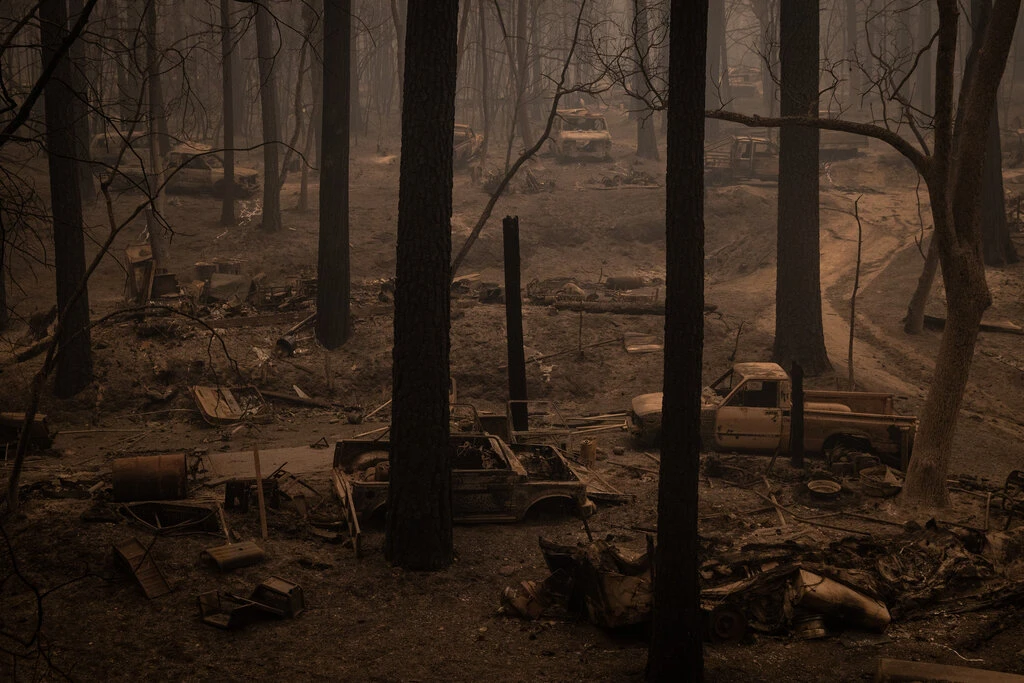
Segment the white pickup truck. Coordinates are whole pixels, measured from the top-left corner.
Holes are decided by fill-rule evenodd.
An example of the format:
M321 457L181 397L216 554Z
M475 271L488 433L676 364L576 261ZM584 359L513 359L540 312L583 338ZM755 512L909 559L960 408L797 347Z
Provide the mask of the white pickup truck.
M791 419L791 379L777 363L739 363L704 390L701 418L702 451L757 453L785 453L789 451ZM827 454L838 448L874 453L888 464L903 468L909 459L913 446L917 425L917 417L894 414L893 395L882 393L804 390L804 444L806 452ZM632 402L631 429L636 436L648 442L656 441L660 436L662 420L662 393L652 393L635 397Z

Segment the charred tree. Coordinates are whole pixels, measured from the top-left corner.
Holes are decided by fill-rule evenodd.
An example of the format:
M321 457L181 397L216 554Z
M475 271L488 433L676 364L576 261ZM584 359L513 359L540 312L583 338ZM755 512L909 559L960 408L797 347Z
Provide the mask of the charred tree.
M68 49L72 67L71 73L73 81L72 86L77 96L74 105L75 137L75 152L82 200L88 203L96 199L96 190L90 156L90 140L88 80L84 72L86 61L84 54L85 47L81 41L77 41ZM73 25L83 10L83 0L69 0L69 19Z
M636 112L637 130L636 156L643 158L656 160L659 158L653 113L645 103L650 92L648 67L649 61L649 26L647 0L633 0L634 18L634 45L639 68L635 77L635 87L642 108Z
M316 334L319 342L328 349L334 349L345 343L351 335L350 309L349 194L350 63L351 17L351 0L325 0L324 8L323 97L321 168L320 214Z
M933 69L934 55L929 49L918 62L917 67L916 83L917 107L925 114L931 114L933 107L934 96L933 79ZM917 9L917 44L920 50L931 41L933 32L932 9L932 2L920 2ZM852 4L854 0L847 0Z
M477 0L479 32L479 62L478 67L480 79L480 106L483 125L483 140L480 151L479 162L481 166L485 163L487 155L491 124L491 107L489 91L490 73L487 34L487 23L485 9L485 0Z
M8 271L6 253L7 235L5 225L3 218L3 206L0 202L0 332L6 329L10 320L10 312L8 308L6 286L6 280Z
M666 166L666 301L663 414L675 416L663 422L658 507L658 540L654 566L654 610L646 673L647 681L701 681L703 676L702 622L699 598L698 486L700 457L700 420L702 383L704 235L703 208L703 155L708 3L672 0L670 22L667 161Z
M234 132L235 126L233 68L233 54L230 18L230 0L220 0L222 73L222 101L224 174L222 192L221 225L232 226L236 224L235 207L234 152Z
M449 357L452 188L458 5L457 0L437 0L431 3L413 2L408 7L402 125L395 299L390 477L385 555L392 564L409 569L434 570L449 566L453 558L449 425Z
M993 107L986 142L982 187L981 211L983 256L985 264L991 266L999 266L1016 263L1019 259L1009 233L1009 226L1006 216L1002 169L1002 155L999 122L998 107ZM992 8L990 0L972 0L972 20L974 31L972 46L972 59L977 59L976 52L982 41Z
M169 140L167 135L161 132L166 130L163 95L162 91L161 56L157 46L157 10L155 0L145 7L145 19L146 27L148 116L150 137L147 180L150 196L152 200L151 204L146 210L147 226L154 264L157 272L167 272L169 256L169 241L166 228L161 222L163 203L164 165L169 149Z
M776 313L773 359L785 368L797 361L809 376L819 375L831 368L824 342L820 285L819 207L819 177L818 172L819 132L817 128L783 125L780 132L778 201ZM818 107L819 14L817 0L782 0L780 10L781 116L817 117Z
M396 0L391 0L390 3L391 14L396 34L397 52L397 67L399 98L399 106L401 109L404 95L404 81L406 65L407 60L405 56L406 44L407 10L403 13L400 6L405 6L408 1Z
M516 80L516 127L525 149L534 143L534 139L530 122L527 92L529 67L528 17L529 0L516 0L517 9L515 38Z
M269 9L262 4L256 3L255 16L263 139L264 172L263 187L262 229L271 232L277 231L281 228L280 197L281 184L278 156L278 146L280 139L278 120L278 102L275 70L275 50L273 44L272 18Z
M52 207L58 318L61 329L56 367L55 392L61 398L72 397L92 382L92 371L88 295L85 286L85 256L80 187L75 156L74 103L76 96L72 89L70 60L66 57L58 61L52 76L46 85L44 94L46 133ZM67 35L67 16L65 0L43 0L39 6L43 64L49 64Z

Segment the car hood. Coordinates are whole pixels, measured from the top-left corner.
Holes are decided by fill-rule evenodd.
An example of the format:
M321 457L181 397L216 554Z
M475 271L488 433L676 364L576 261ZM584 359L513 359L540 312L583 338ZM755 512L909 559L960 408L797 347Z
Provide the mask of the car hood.
M651 393L638 396L633 399L631 407L634 414L641 418L651 416L659 415L662 411L663 392Z

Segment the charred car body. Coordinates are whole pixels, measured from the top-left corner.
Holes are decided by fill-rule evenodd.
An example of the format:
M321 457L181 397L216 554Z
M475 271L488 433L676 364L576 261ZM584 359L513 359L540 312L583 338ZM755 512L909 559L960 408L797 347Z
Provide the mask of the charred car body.
M611 158L611 136L604 116L584 109L558 110L552 125L550 147L557 160L561 162L578 159L592 159L607 160Z
M466 124L455 123L453 139L453 163L456 168L468 166L472 162L479 158L484 139L483 135L475 134L472 128Z
M581 512L589 513L594 505L588 501L586 486L574 469L555 448L545 445L511 446L499 437L485 433L452 433L450 442L452 449L451 473L453 516L458 523L521 521L532 507L545 501L560 500L574 504ZM345 509L353 511L361 525L386 510L389 482L390 442L377 440L343 440L336 444L333 466L334 489Z
M704 390L701 417L702 450L709 451L771 454L776 452L785 453L789 450L791 419L791 382L787 373L776 363L739 363ZM838 448L873 453L892 466L905 467L911 454L917 426L916 417L894 414L892 394L865 392L804 390L804 445L807 452L828 454ZM643 440L651 441L659 439L662 421L662 393L637 396L632 403L632 432Z
M119 188L145 186L147 169L150 162L150 145L152 141L148 133L136 131L129 136L121 133L106 133L93 136L90 147L91 158L95 165L95 172L103 179L113 174L112 187ZM223 162L208 144L187 142L175 145L171 148L164 171L167 191L181 193L211 193L216 196L223 196L226 186ZM234 195L240 198L250 197L258 191L260 184L258 171L235 164L234 169Z

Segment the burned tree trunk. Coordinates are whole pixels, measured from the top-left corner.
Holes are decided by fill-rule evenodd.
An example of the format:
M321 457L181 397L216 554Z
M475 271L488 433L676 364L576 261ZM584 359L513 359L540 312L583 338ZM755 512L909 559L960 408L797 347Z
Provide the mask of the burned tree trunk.
M350 109L349 102L350 80L351 0L326 0L324 7L323 97L321 171L320 214L316 334L320 343L330 350L346 343L351 334L350 313L349 190L349 145Z
M157 29L156 2L150 2L145 9L148 78L147 85L150 137L147 182L152 203L146 210L147 225L155 268L159 272L167 272L169 256L169 239L161 220L163 205L164 164L169 148L168 136L162 133L166 128L161 80L160 61L160 53L157 47Z
M659 158L653 113L646 104L646 99L649 95L648 76L649 31L648 12L646 0L633 0L634 8L634 44L636 52L637 62L640 66L636 78L635 88L640 100L641 111L636 112L637 130L637 137L636 156L643 158L656 160Z
M917 83L916 87L917 107L924 113L929 115L932 111L934 102L933 85L933 70L934 56L930 51L922 56L917 66ZM923 2L918 5L917 14L917 44L920 50L930 42L933 32L932 23L932 2ZM852 5L855 0L848 0Z
M674 417L663 422L658 507L658 541L654 567L654 612L645 678L652 681L701 681L703 676L702 623L699 596L698 487L699 472L701 392L702 385L704 234L703 211L703 160L705 80L706 76L707 3L671 0L668 106L669 110L666 175L666 303L663 413Z
M491 108L489 92L490 70L487 37L487 23L485 11L485 0L477 0L479 31L479 63L478 67L480 76L480 106L483 125L483 139L480 150L479 161L481 166L485 163L489 144L491 122L490 118Z
M264 166L262 221L262 229L271 232L278 231L281 226L280 203L280 191L281 187L279 174L278 147L280 136L278 121L278 102L274 69L275 63L275 51L272 44L272 28L270 11L263 4L256 4L255 17L261 102Z
M815 127L781 126L778 201L776 317L773 359L786 368L798 361L808 375L817 375L831 368L824 343L820 282L819 229L819 180L818 171L819 131ZM781 116L818 117L818 0L782 0L780 12Z
M515 37L516 79L516 126L524 148L530 147L534 141L529 116L529 109L527 99L528 72L529 64L528 25L528 0L517 0L516 32Z
M404 95L404 81L406 66L406 61L405 52L406 48L407 8L403 19L403 12L400 11L399 0L391 0L390 5L392 19L396 33L397 65L399 100L399 106L401 109Z
M998 108L993 106L986 142L982 187L981 209L983 257L986 265L995 266L1017 263L1018 257L1009 233L1009 226L1006 217L1002 169L1002 155L999 123ZM974 37L972 43L972 58L976 58L976 52L982 41L991 10L991 0L972 0L972 22L974 26Z
M58 64L45 88L45 116L53 222L54 248L58 313L61 330L56 369L55 391L58 396L65 398L75 395L92 381L92 364L89 325L89 303L84 281L85 273L85 256L81 201L75 156L73 105L76 96L72 90L69 59L65 57ZM44 0L39 7L43 64L50 63L67 33L67 14L64 0Z
M395 565L410 569L435 570L451 565L453 554L449 429L449 355L452 185L458 0L437 0L431 3L409 3L402 122L394 329L390 478L385 555Z
M76 41L68 51L72 65L72 85L77 95L74 105L75 137L75 150L82 201L90 202L96 199L96 190L90 156L90 140L88 80L84 72L85 68L84 47L81 41ZM83 9L83 0L69 0L69 19L72 24L77 20Z
M222 66L222 113L224 134L223 139L224 178L223 176L221 225L232 226L236 223L235 211L234 166L234 136L235 120L234 109L233 56L229 0L220 0Z
M6 280L8 271L6 253L7 234L3 217L3 207L0 202L0 332L6 329L10 320L10 312L8 308L6 288Z

